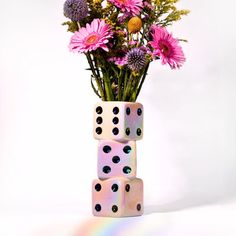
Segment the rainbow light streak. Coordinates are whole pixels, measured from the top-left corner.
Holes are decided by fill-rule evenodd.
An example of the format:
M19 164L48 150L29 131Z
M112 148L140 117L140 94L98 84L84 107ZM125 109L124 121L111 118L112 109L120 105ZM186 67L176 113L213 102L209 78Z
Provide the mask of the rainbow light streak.
M169 235L168 232L170 228L170 222L166 222L162 215L155 217L151 216L138 217L126 218L107 218L103 217L90 219L82 223L73 236L164 236Z
M123 235L122 232L129 230L130 227L134 227L134 224L136 224L141 221L139 220L141 219L131 218L133 219L125 218L120 219L116 218L95 218L87 221L82 224L79 228L77 232L74 236L114 236Z

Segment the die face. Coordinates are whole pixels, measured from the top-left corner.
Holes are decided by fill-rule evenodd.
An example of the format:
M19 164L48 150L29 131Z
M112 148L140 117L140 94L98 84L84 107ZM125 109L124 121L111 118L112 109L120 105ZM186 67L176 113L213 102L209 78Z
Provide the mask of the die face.
M124 203L125 209L124 216L129 216L142 215L143 213L143 182L141 179L137 178L136 178L132 180L130 184L128 180L126 184L125 199ZM130 187L128 186L129 184L130 186Z
M96 104L94 111L94 138L99 140L104 139L110 139L119 141L123 142L131 140L138 140L142 138L143 118L143 107L140 103L124 102L112 102L101 102ZM136 113L141 110L141 114Z
M124 210L120 207L124 205L124 191L122 191L123 187L123 182L118 178L116 179L100 180L94 180L93 183L93 191L92 189L93 194L92 197L93 215L98 216L105 216L118 217L122 216Z
M102 179L109 178L117 176L122 176L130 178L134 178L136 175L136 166L137 164L136 159L137 161L136 154L136 142L134 141L129 141L125 143L121 143L116 141L108 140L104 140L99 142L98 149L98 177Z
M113 178L105 180L93 180L93 191L92 198L93 214L96 216L107 216L114 217L131 216L135 216L142 215L143 211L143 183L141 179L131 179L120 177L115 179Z
M100 102L95 105L94 118L94 138L99 140L104 139L109 139L122 141L124 136L124 122L122 121L124 116L124 112L123 105L125 105L121 102Z
M125 119L124 117L125 123L125 131L126 139L133 140L138 140L142 139L143 135L143 108L142 104L138 103L126 103L125 106Z

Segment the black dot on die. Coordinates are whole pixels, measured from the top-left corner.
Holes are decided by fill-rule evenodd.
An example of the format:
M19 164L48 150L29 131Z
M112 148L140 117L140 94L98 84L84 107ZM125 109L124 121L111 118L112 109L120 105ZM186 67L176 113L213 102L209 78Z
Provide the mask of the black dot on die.
M130 190L130 185L128 184L126 184L125 188L126 192L129 192Z
M117 184L113 184L111 188L113 192L117 192L119 187L118 186Z
M115 124L118 124L119 122L119 118L118 117L114 117L112 121L114 125Z
M110 173L111 172L111 168L108 166L104 166L103 168L103 172L106 174Z
M137 204L137 210L140 211L141 209L141 204Z
M96 120L97 124L102 124L103 120L102 117L99 116L99 118L98 116Z
M123 168L123 172L126 174L130 174L132 170L129 166L126 166Z
M130 146L128 146L128 145L123 148L124 153L129 154L131 151L132 150Z
M120 157L118 156L113 156L112 161L112 162L116 164L120 162Z
M111 151L111 147L109 145L105 145L103 148L103 152L106 153L112 152Z
M137 115L140 116L142 115L142 110L143 109L139 108L137 110Z
M112 210L115 214L118 210L118 207L115 205L112 206Z
M130 134L130 128L126 128L126 132L125 130L127 136L131 135Z
M98 135L100 135L102 132L102 128L101 127L97 127L96 130L95 130Z
M115 129L114 127L112 131L114 135L118 135L119 134L119 130L116 126Z
M98 212L102 211L101 210L101 205L100 204L96 204L95 206L95 210Z
M95 186L95 190L99 192L100 191L102 187L101 188L101 184L97 183Z
M139 137L140 135L141 137L142 131L139 127L136 132L136 133Z
M119 113L119 108L118 107L114 107L113 110L113 112L115 115Z
M126 110L126 114L129 115L130 115L131 111L129 107L127 107Z
M99 114L100 114L104 111L103 110L101 106L98 106L96 109L96 113Z

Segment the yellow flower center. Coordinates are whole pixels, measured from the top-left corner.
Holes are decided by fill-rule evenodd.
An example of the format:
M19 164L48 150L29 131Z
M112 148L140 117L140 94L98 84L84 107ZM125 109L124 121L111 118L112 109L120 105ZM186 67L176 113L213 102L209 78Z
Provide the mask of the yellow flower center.
M98 39L97 35L92 35L88 37L86 41L86 43L91 44L92 44L97 41L97 37Z
M126 0L118 0L118 2L120 2L122 4L126 3Z

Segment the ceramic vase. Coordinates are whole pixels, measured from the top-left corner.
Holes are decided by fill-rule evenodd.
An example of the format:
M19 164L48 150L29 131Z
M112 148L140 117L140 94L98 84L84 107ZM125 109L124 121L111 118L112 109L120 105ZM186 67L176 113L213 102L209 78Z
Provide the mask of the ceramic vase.
M98 179L94 180L92 184L92 211L94 216L117 217L139 216L143 214L143 181L136 176L137 172L137 160L136 141L142 139L143 135L143 107L141 103L133 102L124 102L108 101L97 103L94 108L94 119L93 134L94 138L98 140L97 169L97 173Z

